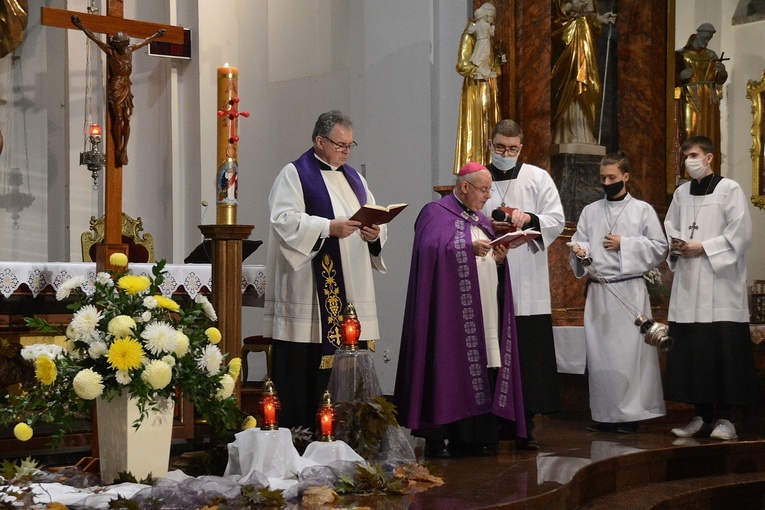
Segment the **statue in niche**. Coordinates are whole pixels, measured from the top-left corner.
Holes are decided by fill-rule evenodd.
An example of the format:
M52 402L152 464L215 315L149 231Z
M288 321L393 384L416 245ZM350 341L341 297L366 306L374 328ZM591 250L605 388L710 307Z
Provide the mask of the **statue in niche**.
M504 55L495 50L491 41L495 31L496 9L491 3L484 3L474 13L474 18L469 19L460 39L456 70L463 78L455 152L454 173L456 174L463 165L470 161L474 161L486 164L490 163L489 139L494 126L501 119L498 99L497 78L501 73L501 64L507 60Z
M551 75L552 103L552 142L556 144L598 144L594 135L601 90L601 82L598 72L595 45L595 37L601 32L601 25L615 23L617 15L612 12L600 15L595 0L553 0L553 54L554 62Z
M103 42L84 26L77 15L73 15L71 19L73 24L78 28L102 50L107 56L107 64L109 71L109 78L107 88L107 95L111 117L111 132L114 144L114 164L118 168L128 164L127 145L130 134L130 120L133 110L133 96L131 91L132 57L134 51L147 45L155 39L162 36L166 33L166 29L161 29L140 43L131 45L129 36L123 32L118 31L112 36L108 38L108 44Z
M675 97L679 104L679 134L678 147L690 136L701 135L711 138L719 155L720 116L719 105L723 93L722 86L729 76L720 57L707 47L716 30L710 23L703 23L697 28L696 33L690 36L685 47L675 52ZM719 169L719 161L715 168Z

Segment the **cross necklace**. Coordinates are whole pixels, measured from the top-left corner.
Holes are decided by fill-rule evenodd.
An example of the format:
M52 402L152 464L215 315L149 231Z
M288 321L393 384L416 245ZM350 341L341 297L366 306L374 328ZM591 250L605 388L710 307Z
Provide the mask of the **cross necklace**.
M613 229L614 229L619 218L622 213L632 198L632 196L629 196L620 210L613 222L609 225L608 219L610 216L608 207L606 203L608 201L604 201L604 208L606 223L609 228L606 237L611 234Z
M690 231L690 239L693 239L695 231L699 229L698 224L697 226L696 220L701 208L703 207L704 200L708 193L712 182L714 179L713 177L709 182L706 189L701 202L695 210L692 224L687 227ZM694 204L695 206L696 196L694 196Z
M516 180L515 179L511 179L510 178L503 194L500 190L499 182L503 182L501 181L495 181L492 183L496 186L498 194L500 194L500 198L501 202L500 206L502 207L506 206L505 199L506 196L511 186L511 184Z

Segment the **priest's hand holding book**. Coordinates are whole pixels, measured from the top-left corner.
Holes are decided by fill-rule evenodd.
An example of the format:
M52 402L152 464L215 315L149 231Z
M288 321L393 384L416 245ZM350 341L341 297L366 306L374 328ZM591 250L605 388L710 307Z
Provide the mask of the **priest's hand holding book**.
M473 248L474 254L478 257L484 257L491 253L492 256L497 264L503 264L510 247L506 245L493 245L489 240L481 239L473 240Z
M374 224L367 226L362 226L361 222L349 219L336 218L331 220L330 221L330 229L329 234L334 237L341 238L345 238L357 231L362 238L368 242L372 242L379 238L380 230L379 225Z

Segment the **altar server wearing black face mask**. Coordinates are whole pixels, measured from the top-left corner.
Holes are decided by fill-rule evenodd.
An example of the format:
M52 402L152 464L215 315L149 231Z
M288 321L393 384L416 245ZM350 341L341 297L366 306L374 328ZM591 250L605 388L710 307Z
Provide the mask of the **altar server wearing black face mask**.
M634 325L635 316L626 314L615 296L619 296L640 310L646 317L651 318L651 306L643 275L660 264L667 254L667 242L657 215L652 206L631 196L625 188L630 179L631 164L623 152L605 155L600 166L600 181L607 196L584 207L571 243L570 263L576 277L581 278L587 274L581 257L590 257L593 267L604 278L588 281L584 314L584 325L591 411L594 422L588 429L600 432L635 433L640 421L665 415L657 348L644 343L640 330Z

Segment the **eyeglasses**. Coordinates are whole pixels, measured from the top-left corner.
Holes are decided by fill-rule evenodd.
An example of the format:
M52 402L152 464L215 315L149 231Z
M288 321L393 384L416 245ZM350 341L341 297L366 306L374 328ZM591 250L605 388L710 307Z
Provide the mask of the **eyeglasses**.
M322 137L332 143L337 151L350 151L357 147L359 145L354 141L353 141L349 144L341 144L334 141L328 137Z
M499 155L507 155L514 156L518 154L520 150L521 146L512 146L508 147L503 145L495 145L493 142L491 143L493 152Z
M492 191L491 187L478 187L468 181L464 181L466 182L477 191L483 194L487 194L491 195Z

